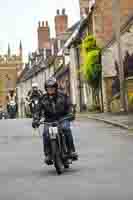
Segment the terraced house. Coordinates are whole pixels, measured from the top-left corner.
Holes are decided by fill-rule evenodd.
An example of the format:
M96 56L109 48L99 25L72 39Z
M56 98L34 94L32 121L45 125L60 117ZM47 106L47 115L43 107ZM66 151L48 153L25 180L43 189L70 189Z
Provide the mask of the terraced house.
M69 64L70 62L68 54L64 58L64 55L62 54L62 50L66 41L67 41L75 29L78 24L77 22L74 26L68 28L68 17L65 13L65 12L64 8L61 13L58 9L55 18L55 22L56 38L51 39L50 34L50 29L48 25L48 22L39 22L38 29L38 49L34 52L29 55L28 63L26 65L19 79L17 84L18 92L19 115L20 116L24 117L25 113L25 98L28 92L31 88L32 82L36 81L39 85L40 89L44 90L44 84L47 79L51 76L53 75L57 78L59 87L62 90L70 96L70 75Z

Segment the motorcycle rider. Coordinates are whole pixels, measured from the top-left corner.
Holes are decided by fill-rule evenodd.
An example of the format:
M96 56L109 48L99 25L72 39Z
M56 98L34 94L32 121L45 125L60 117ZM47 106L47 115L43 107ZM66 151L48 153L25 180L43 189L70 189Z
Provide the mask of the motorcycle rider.
M32 88L28 93L26 99L29 103L31 113L33 113L32 106L32 105L31 101L36 97L40 98L39 99L39 102L43 94L43 92L39 89L38 85L39 84L35 82L33 83L32 84Z
M52 122L60 119L71 113L71 105L68 97L64 94L58 91L58 85L56 79L53 77L46 81L45 86L46 94L43 95L40 108L40 112L44 112L43 113L47 122ZM63 130L66 137L66 141L70 157L74 159L72 160L77 160L78 157L76 151L75 153L75 148L73 140L73 138L70 126L70 121L68 120L66 120L62 122L61 126ZM48 134L48 127L44 126L43 138L43 142L45 158L45 162L48 164L53 163L51 163L50 152L50 148ZM40 121L39 114L38 115L38 119L35 119L32 124L32 127L35 128L39 127L39 119Z
M4 111L3 110L1 103L0 106L0 112Z
M13 101L16 105L15 104L16 110L17 113L17 100L16 93L14 89L12 89L10 90L9 91L7 98L8 103L7 104L7 111L9 114L10 110L10 102Z

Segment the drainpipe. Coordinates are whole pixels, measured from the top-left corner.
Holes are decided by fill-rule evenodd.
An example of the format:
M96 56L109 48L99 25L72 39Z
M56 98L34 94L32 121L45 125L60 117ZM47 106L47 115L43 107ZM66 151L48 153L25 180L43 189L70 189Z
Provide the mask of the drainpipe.
M77 46L76 48L77 62L78 76L78 80L79 94L79 100L80 112L82 112L82 87L81 76L79 70L80 72L80 56L79 49Z

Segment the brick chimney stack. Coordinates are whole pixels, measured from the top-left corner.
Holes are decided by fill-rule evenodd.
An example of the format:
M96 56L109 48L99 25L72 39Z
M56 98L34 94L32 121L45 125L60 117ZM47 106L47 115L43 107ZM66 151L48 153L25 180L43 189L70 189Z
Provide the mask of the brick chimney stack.
M66 31L68 27L68 15L66 15L65 10L66 9L62 9L62 11L60 14L60 10L57 10L57 12L55 18L55 25L56 37L58 37L58 36Z
M50 29L48 23L48 21L44 22L45 21L40 22L39 20L38 27L38 49L42 49L47 48L45 49L50 49Z
M89 12L89 3L93 1L94 0L79 0L80 8L80 16L83 17L83 16L88 14Z

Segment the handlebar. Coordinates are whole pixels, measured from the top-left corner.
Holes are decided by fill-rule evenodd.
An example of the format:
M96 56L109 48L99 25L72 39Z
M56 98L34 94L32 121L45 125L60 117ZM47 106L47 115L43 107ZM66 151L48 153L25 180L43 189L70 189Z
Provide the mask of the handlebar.
M73 116L69 116L62 118L62 119L51 122L44 121L40 121L39 125L40 123L40 125L43 124L48 125L55 124L59 124L64 121L67 120L71 119L72 117Z
M25 100L29 103L28 104L32 103L36 100L38 100L38 102L39 102L38 98L34 99L29 100L31 99L27 99Z

